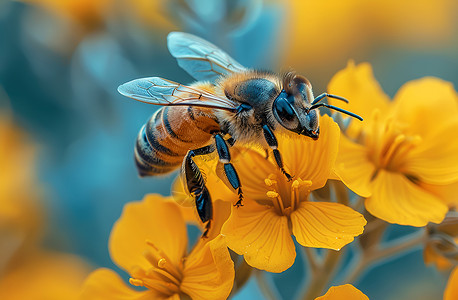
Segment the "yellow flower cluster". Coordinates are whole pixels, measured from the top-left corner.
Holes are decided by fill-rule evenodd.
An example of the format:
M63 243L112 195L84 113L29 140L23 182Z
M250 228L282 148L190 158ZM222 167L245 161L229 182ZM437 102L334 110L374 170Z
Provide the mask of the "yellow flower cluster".
M318 140L301 137L279 137L279 149L282 153L288 173L295 175L289 182L276 166L274 158L255 147L234 147L232 161L243 185L244 195L243 206L236 208L237 195L225 178L217 176L218 163L216 158L196 159L198 165L206 174L207 186L213 199L214 217L207 237L198 240L191 251L187 251L186 223L200 223L192 205L193 199L186 194L178 180L174 186L173 197L164 198L158 195L147 195L143 201L127 204L121 217L114 227L110 238L110 251L113 261L130 274L130 284L148 288L143 291L129 289L112 270L98 269L87 279L81 299L225 299L230 295L234 282L234 265L228 248L243 257L247 264L254 268L271 272L283 272L294 264L296 253L295 241L303 247L322 248L338 251L362 233L367 222L363 216L338 196L322 199L312 193L324 187L329 179L339 179L350 189L365 199L365 207L374 217L393 223L423 227L429 222L441 223L450 206L457 202L453 192L458 180L458 96L449 83L433 78L426 78L407 83L391 102L374 79L369 65L349 63L348 67L336 75L329 85L329 92L351 98L351 103L345 108L364 117L365 123L350 123L339 117L340 126L325 114L320 119L321 136ZM331 288L327 294L316 299L369 299L350 284Z
M353 100L346 108L364 117L365 121L363 125L355 123L350 124L345 135L341 135L339 154L336 163L335 172L347 186L361 196L366 197L365 206L372 215L391 223L415 226L424 226L429 222L440 223L444 218L449 206L455 205L458 198L455 192L458 184L458 96L451 84L436 78L425 78L409 82L402 87L391 102L383 92L373 76L371 68L368 64L355 65L350 62L347 68L336 75L329 84L328 90Z
M23 131L14 125L9 115L2 112L0 116L0 257L0 299L10 300L25 299L65 299L72 300L78 298L81 285L88 272L88 268L84 261L73 255L49 251L39 246L40 238L43 227L43 213L39 200L40 190L35 177L35 147L28 141Z

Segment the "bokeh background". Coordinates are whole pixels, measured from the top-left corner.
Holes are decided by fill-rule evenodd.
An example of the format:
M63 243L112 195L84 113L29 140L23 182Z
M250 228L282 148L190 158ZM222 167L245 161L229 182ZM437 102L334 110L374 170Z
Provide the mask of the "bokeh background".
M10 205L24 213L23 221L15 214L0 230L0 281L17 282L7 276L36 253L22 248L39 248L34 267L41 271L47 259L68 260L55 270L56 278L67 270L80 274L100 266L115 268L110 259L107 245L110 231L126 202L142 199L145 194L154 192L169 195L173 176L139 179L133 161L133 147L138 130L157 108L130 100L116 93L117 86L131 79L148 76L159 76L187 84L193 79L180 69L166 49L166 36L171 31L182 31L196 34L218 45L247 67L285 71L291 68L309 78L316 93L324 92L331 77L351 60L371 63L376 77L388 95L392 96L406 81L433 75L458 85L458 2L454 0L407 0L403 1L325 0L30 0L17 1L0 0L0 116L8 134L1 136L3 149L0 170L0 180L6 182L13 177L11 170L18 169L31 178L20 177L9 193L0 194L0 212ZM372 299L440 299L448 276L424 265L420 248L371 270L355 285ZM282 299L292 298L305 277L302 258L298 257L294 266L282 274L269 275L269 280L278 287ZM234 299L261 299L260 290L252 279ZM393 227L392 235L398 235L410 228ZM22 246L9 247L19 234ZM22 299L12 293L1 299ZM14 200L21 194L26 201ZM44 284L39 286L51 289L56 287ZM78 285L81 277L71 279Z

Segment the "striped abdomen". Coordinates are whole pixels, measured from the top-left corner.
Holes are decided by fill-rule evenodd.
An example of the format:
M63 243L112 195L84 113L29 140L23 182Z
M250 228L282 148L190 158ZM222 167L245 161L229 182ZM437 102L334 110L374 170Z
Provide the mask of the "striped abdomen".
M210 109L205 109L180 106L164 107L158 110L141 129L137 138L135 150L135 159L138 171L141 176L164 174L172 171L178 168L181 164L188 150L200 148L208 144L212 137L212 132L219 130L219 126Z

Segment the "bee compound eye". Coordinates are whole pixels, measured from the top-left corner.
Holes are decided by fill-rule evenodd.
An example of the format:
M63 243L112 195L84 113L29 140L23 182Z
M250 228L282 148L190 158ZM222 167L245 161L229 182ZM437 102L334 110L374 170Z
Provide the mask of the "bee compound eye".
M318 114L316 110L312 110L306 115L307 125L309 130L317 130L318 126Z
M299 121L296 113L289 102L285 97L281 97L281 94L274 102L273 112L275 117L280 124L287 129L292 130L296 129L299 125Z

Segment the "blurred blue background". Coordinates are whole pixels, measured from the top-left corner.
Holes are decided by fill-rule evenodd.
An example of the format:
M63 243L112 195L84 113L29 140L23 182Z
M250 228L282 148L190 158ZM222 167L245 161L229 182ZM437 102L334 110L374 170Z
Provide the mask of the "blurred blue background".
M12 112L15 122L24 129L38 146L38 177L46 192L43 198L47 219L45 244L48 248L77 254L88 260L95 267L102 266L114 268L108 253L107 243L112 225L119 217L125 202L142 199L146 193L170 194L170 186L174 176L139 179L133 161L133 148L137 132L157 108L130 100L116 93L117 86L131 79L148 76L159 76L186 84L193 81L169 54L166 47L167 32L176 30L196 34L218 45L247 67L284 71L292 68L311 79L316 93L324 92L331 77L352 58L357 62L368 61L373 65L375 75L390 97L407 81L425 76L437 76L458 85L458 26L456 1L370 1L350 0L344 4L336 0L292 0L288 1L260 0L245 1L203 0L132 0L72 1L46 0L4 1L0 3L0 109ZM356 285L372 299L435 299L441 297L447 277L434 269L425 267L419 250L372 270ZM303 277L303 260L299 255L294 266L283 274L268 276L278 286L283 299L290 299ZM252 280L235 299L261 298L256 282Z

